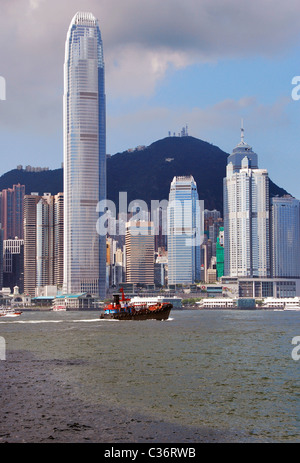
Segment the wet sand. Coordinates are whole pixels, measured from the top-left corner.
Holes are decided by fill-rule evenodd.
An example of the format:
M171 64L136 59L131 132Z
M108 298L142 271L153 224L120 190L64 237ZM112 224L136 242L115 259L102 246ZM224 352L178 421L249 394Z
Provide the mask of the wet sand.
M84 443L153 443L252 442L251 438L238 432L228 432L183 426L137 414L132 415L130 411L103 405L88 403L78 400L72 392L72 386L56 377L53 369L60 364L60 360L41 360L27 352L12 351L6 353L6 360L0 361L0 443Z

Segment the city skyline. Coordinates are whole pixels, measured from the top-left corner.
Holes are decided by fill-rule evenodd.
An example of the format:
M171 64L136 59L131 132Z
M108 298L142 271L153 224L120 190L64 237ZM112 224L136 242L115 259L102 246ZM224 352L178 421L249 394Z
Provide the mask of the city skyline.
M2 161L0 200L0 357L2 398L0 418L0 443L100 443L103 457L127 459L199 457L202 443L286 443L299 441L299 418L296 362L300 360L300 197L299 166L300 85L298 0L257 0L125 0L1 0L0 27L0 134Z
M254 2L244 5L232 0L224 6L219 0L212 5L207 1L195 2L190 0L184 3L166 0L163 8L155 1L150 3L131 0L125 4L117 0L112 2L80 1L50 2L21 0L17 12L9 2L4 3L0 22L3 41L6 45L0 52L2 66L0 72L6 81L6 101L0 101L0 133L4 158L1 174L19 164L48 165L52 168L60 167L62 160L62 68L64 35L70 20L78 10L92 11L99 21L105 43L107 80L107 151L111 154L142 144L146 145L167 135L169 131L177 133L187 123L190 135L209 141L229 153L236 142L237 129L243 117L248 138L259 153L262 164L267 168L271 179L296 197L300 197L300 188L297 177L298 155L298 128L300 121L300 102L292 99L293 77L300 74L300 69L296 66L300 41L297 20L300 7L296 2L272 5L272 11L267 2ZM17 24L14 42L8 39L13 24Z
M106 99L105 95L103 45L98 20L91 12L76 12L69 27L65 44L64 85L63 105L64 177L64 293L90 292L104 296L106 283L105 258L106 243L103 235L98 236L95 227L97 215L96 205L106 198ZM270 276L269 212L268 177L268 169L258 169L257 155L244 140L244 129L242 124L241 141L228 157L226 178L224 184L225 251L225 275L235 276L266 277ZM192 283L200 278L200 245L198 257L192 256L192 260L199 261L198 265L192 264L183 280ZM176 253L177 245L171 245L173 233L168 230L169 266L169 282L175 283L179 278L173 278L173 257ZM41 243L38 247L37 263L37 286L42 286L42 275L48 270L42 270L44 256ZM174 181L187 181L187 177L174 177L170 191L170 200ZM179 253L186 258L186 241L184 247ZM36 3L32 10L38 9L40 5ZM243 216L250 213L248 222ZM183 134L188 135L188 125ZM262 223L257 219L263 214ZM240 197L245 200L245 204L240 202ZM179 133L170 131L169 135ZM192 277L189 273L192 269Z

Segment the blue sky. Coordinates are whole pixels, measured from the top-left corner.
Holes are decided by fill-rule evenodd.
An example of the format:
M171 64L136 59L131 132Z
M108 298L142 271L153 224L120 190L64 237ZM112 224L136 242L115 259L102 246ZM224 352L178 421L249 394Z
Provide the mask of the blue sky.
M267 169L272 180L300 200L300 151L299 146L300 102L292 99L292 78L300 74L300 30L298 24L300 13L299 2L292 0L283 3L276 0L251 1L233 0L167 0L163 2L156 0L51 0L1 0L0 33L0 75L5 78L7 87L6 101L0 101L0 130L1 174L20 164L58 168L63 160L62 107L64 46L67 30L74 14L80 10L90 11L98 18L103 40L106 72L107 118L107 152L111 154L141 145L147 145L168 135L169 131L178 133L187 123L190 135L210 142L229 153L239 143L241 118L244 120L245 140L259 156L259 166Z

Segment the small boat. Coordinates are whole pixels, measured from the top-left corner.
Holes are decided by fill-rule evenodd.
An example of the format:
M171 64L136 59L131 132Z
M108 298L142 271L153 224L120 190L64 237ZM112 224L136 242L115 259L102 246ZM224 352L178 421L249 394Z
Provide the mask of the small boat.
M65 306L54 306L52 310L55 311L65 311L67 310Z
M123 288L119 288L122 295L121 301L119 294L113 294L114 299L112 303L105 306L104 309L104 313L100 314L100 319L128 320L147 320L151 319L156 320L167 320L169 316L171 310L173 306L171 303L158 303L151 306L142 306L138 307L130 304L130 299L125 297L124 293Z
M22 311L11 308L0 308L0 317L13 317L20 316L22 313Z

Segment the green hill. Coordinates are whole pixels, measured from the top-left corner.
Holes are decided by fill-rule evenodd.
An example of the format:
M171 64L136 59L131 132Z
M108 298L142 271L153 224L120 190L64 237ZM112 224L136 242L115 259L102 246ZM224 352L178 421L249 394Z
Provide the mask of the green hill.
M30 194L32 192L36 192L40 194L47 193L56 194L63 191L63 168L58 169L39 172L28 172L24 170L20 170L16 169L10 171L4 174L0 177L0 192L2 189L11 188L15 184L19 183L25 186L25 190L26 194Z

